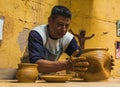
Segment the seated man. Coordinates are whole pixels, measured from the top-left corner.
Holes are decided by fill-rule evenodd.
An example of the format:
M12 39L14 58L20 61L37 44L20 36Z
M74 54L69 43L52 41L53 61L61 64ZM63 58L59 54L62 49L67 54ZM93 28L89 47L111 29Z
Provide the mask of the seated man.
M76 40L75 40L74 36L67 31L69 27L72 16L72 15L69 9L63 6L58 5L58 6L53 7L50 17L48 19L48 24L41 25L33 29L29 34L28 41L28 45L30 61L32 63L37 63L38 65L38 71L41 73L51 73L63 70L73 70L74 68L74 71L83 71L83 72L87 70L88 63L85 58L77 58L79 60L76 60L76 56L77 57L79 57L82 53L82 51L77 44ZM70 60L60 61L58 61L59 58L63 52L67 53L69 56L74 55ZM82 63L77 63L80 62Z

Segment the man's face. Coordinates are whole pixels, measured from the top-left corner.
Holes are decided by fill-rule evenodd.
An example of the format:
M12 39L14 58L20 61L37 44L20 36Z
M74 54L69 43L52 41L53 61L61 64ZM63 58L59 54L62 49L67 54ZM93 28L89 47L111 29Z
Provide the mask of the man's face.
M57 16L55 19L49 18L49 32L50 36L56 39L63 37L66 33L69 27L71 19L69 18L65 18L62 16Z

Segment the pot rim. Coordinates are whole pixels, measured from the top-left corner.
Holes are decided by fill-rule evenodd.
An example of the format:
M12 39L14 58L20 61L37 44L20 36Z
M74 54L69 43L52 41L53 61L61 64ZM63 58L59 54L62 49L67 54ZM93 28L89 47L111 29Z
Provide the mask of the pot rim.
M98 50L103 50L108 51L108 48L100 47L94 47L96 48L91 48L83 49L83 52L91 51Z

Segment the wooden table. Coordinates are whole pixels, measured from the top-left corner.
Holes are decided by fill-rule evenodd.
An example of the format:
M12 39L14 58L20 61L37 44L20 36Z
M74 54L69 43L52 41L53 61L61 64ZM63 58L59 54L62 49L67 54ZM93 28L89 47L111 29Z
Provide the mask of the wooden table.
M34 83L18 83L17 80L0 80L0 87L120 87L120 78L111 78L107 81L99 82L81 82L77 81L77 82L72 81L74 82L68 81L64 83L48 83L43 80L38 80Z

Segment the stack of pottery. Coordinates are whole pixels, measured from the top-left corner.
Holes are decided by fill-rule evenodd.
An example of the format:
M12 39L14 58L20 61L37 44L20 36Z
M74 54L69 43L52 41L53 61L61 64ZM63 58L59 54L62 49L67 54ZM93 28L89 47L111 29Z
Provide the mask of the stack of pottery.
M83 50L83 54L80 56L86 57L86 58L89 63L88 69L87 71L83 73L84 72L79 72L79 77L81 77L85 80L83 81L101 81L106 80L110 77L111 69L111 58L112 56L108 53L108 49L106 48L89 48L91 49L87 49Z
M38 70L37 69L38 65L37 64L25 63L20 63L22 64L18 64L18 68L16 73L16 77L18 80L18 82L24 83L24 82L28 83L35 82L38 76Z

